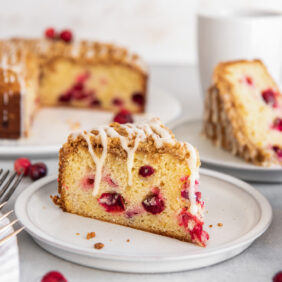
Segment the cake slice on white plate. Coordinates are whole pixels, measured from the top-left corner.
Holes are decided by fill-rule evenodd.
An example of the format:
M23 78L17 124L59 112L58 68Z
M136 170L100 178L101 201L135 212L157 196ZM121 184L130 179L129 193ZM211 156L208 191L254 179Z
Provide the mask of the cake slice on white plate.
M276 84L268 72L264 64L260 60L247 61L243 60L241 61L236 61L220 63L214 71L212 84L207 93L205 103L205 110L203 131L205 136L215 144L243 158L247 161L262 166L282 166L282 96Z
M209 236L203 229L204 202L198 189L199 183L199 168L200 162L197 150L190 144L177 141L171 131L162 124L157 118L148 123L140 124L129 124L121 125L116 123L74 136L70 136L68 140L60 150L58 189L60 195L53 197L54 202L60 205L64 211L118 224L179 239L188 242L192 242L205 247Z

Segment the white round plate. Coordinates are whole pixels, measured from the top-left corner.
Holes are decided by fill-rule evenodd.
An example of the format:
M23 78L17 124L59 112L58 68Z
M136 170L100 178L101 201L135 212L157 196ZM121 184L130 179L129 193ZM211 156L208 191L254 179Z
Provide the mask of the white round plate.
M220 171L248 181L265 182L282 182L282 167L261 167L246 162L242 159L233 155L229 152L221 148L215 146L208 140L201 135L202 125L202 120L181 120L170 124L176 137L180 140L187 141L196 147L199 151L201 161L204 167Z
M57 155L60 147L67 140L67 136L72 132L76 130L79 131L91 129L100 125L107 124L113 120L113 113L85 109L53 108L43 108L38 113L35 119L32 127L31 136L27 138L23 138L19 140L0 140L0 156L32 156ZM179 102L174 96L167 92L154 86L149 87L148 96L148 102L145 114L138 114L134 115L134 119L136 122L149 119L153 117L158 117L165 123L173 120L179 116L181 112L181 106Z
M155 273L183 271L208 266L228 259L240 253L245 249L268 228L272 218L272 210L270 205L263 195L246 183L232 177L216 172L203 169L201 173L201 181L200 188L206 203L205 228L210 234L208 246L204 248L174 239L84 217L64 212L51 201L50 196L57 194L57 183L56 176L47 177L34 183L23 191L17 199L15 206L16 215L27 231L41 247L59 257L73 262L91 267L120 272ZM99 250L94 249L92 245L98 242L104 243L104 248ZM96 237L90 240L86 240L87 232L96 232ZM218 227L217 223L223 223L222 227ZM212 224L212 228L207 227Z

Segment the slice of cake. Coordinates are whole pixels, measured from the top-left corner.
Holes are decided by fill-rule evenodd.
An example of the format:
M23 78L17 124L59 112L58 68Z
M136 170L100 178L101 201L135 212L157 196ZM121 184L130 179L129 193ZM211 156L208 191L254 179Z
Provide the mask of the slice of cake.
M97 110L97 109L115 112L125 108L132 113L141 113L145 111L147 87L147 74L145 65L136 54L129 53L126 49L109 44L83 41L69 43L53 40L36 40L14 39L0 41L0 138L6 138L15 139L29 135L32 120L38 108L48 106L67 107L77 107Z
M209 237L203 229L203 221L204 203L201 198L201 192L198 191L200 162L197 151L190 144L178 142L172 133L159 120L155 119L146 124L128 124L122 125L114 123L90 132L85 132L75 137L70 135L68 142L64 144L60 151L58 189L60 196L53 197L54 202L61 206L64 211L97 219L127 226L171 237L205 246Z
M247 161L262 166L282 165L282 96L277 86L271 77L263 63L257 59L253 61L237 61L221 63L215 68L213 78L213 84L209 89L205 100L204 131L205 136L215 144L243 158Z

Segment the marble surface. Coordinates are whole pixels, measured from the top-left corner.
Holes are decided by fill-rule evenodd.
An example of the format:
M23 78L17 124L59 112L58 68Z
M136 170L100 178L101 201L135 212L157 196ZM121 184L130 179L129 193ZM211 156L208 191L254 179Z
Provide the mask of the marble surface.
M216 281L254 281L258 282L269 281L277 271L282 270L282 184L265 184L250 183L264 194L271 204L273 209L273 221L270 227L263 236L258 239L244 252L236 257L222 263L213 266L191 271L167 274L130 274L109 272L89 268L70 263L54 256L39 247L26 232L22 232L19 236L20 268L20 281L27 282L31 282L40 281L41 277L47 272L51 270L58 270L63 273L68 280L72 282L91 281L120 281L124 282L131 281L160 281L164 282L181 281L207 281L211 282ZM174 93L182 103L183 107L182 117L195 118L201 116L202 106L202 102L196 67L161 67L155 66L151 68L151 82ZM39 159L48 165L50 175L57 173L57 159ZM11 199L9 204L5 209L12 208L16 197L30 182L26 178ZM12 169L14 160L4 159L0 155L0 167Z

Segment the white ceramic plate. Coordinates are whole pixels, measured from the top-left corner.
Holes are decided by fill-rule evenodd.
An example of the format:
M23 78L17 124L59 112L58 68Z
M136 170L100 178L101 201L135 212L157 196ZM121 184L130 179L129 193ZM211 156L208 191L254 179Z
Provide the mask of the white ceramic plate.
M214 169L248 181L265 182L282 182L282 167L271 167L269 168L257 166L246 162L242 159L233 155L229 152L215 146L208 140L201 135L202 124L202 120L179 120L170 124L176 137L180 140L187 141L195 146L199 151L201 161L206 168Z
M66 140L68 135L79 125L79 127L75 130L90 129L100 125L107 124L112 121L113 114L107 112L99 111L63 108L43 108L37 115L34 121L30 138L25 138L18 140L0 140L0 156L6 156L49 155L57 155L60 147ZM171 94L156 87L149 87L148 96L148 103L146 111L146 114L139 114L134 115L134 120L137 121L147 120L153 117L158 117L165 123L166 123L178 117L181 112L181 106L177 99Z
M146 273L156 273L182 271L207 266L223 261L240 253L245 249L268 228L272 218L272 209L267 200L257 191L246 183L232 177L216 172L202 169L201 174L201 188L207 208L205 228L210 234L210 240L208 246L204 248L170 238L100 221L63 212L60 208L54 205L49 196L57 193L57 185L56 176L47 177L34 183L23 191L17 199L15 206L16 215L27 231L41 247L57 256L73 262L91 267L114 271ZM91 231L96 232L96 238L89 240L85 239L86 234ZM105 245L103 249L97 250L93 248L93 244L100 241ZM218 227L217 223L222 223L223 227ZM207 227L212 224L212 228Z

